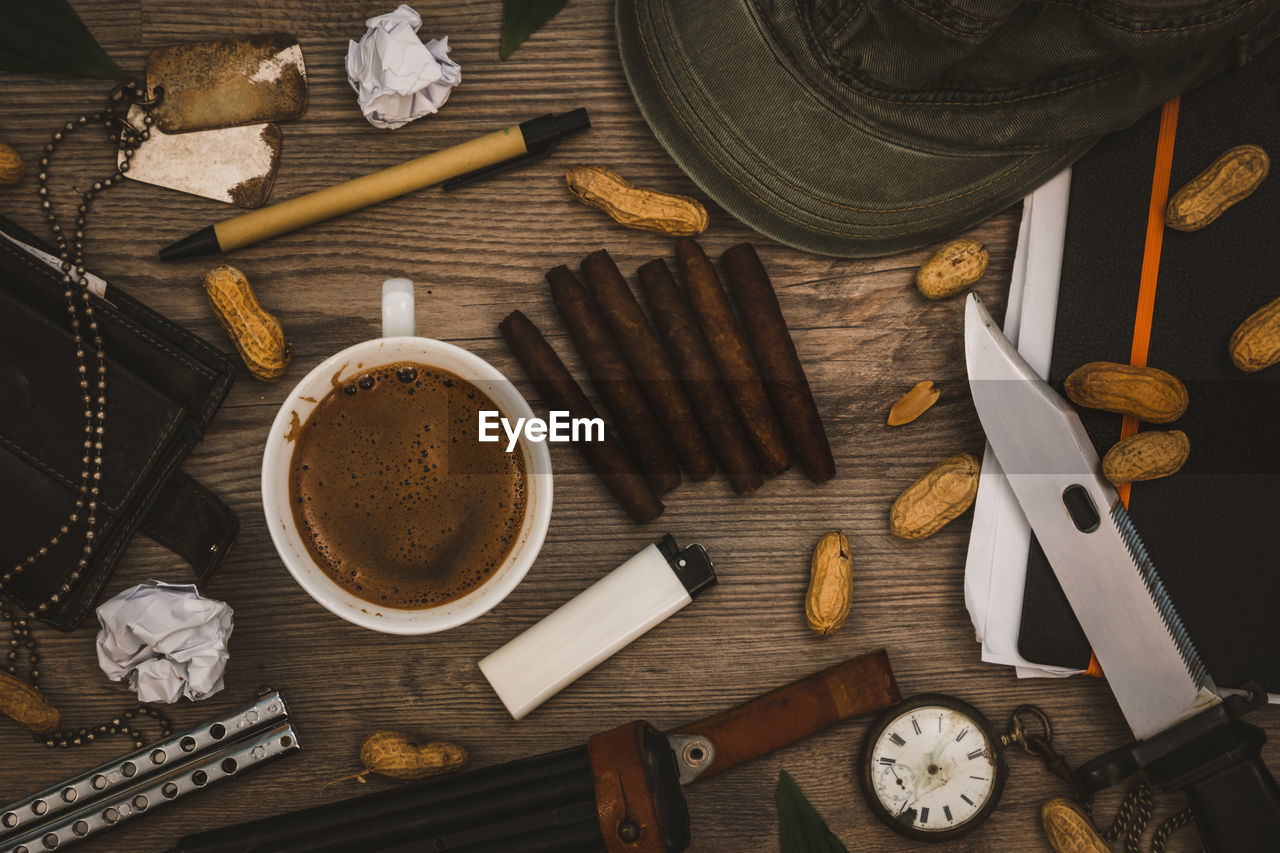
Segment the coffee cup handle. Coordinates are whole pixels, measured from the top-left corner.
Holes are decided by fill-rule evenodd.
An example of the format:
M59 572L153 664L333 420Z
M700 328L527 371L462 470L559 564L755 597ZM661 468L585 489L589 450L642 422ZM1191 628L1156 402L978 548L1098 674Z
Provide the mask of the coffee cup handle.
M414 301L413 282L405 278L389 278L382 283L382 315L381 336L386 337L416 336L416 329L414 311Z

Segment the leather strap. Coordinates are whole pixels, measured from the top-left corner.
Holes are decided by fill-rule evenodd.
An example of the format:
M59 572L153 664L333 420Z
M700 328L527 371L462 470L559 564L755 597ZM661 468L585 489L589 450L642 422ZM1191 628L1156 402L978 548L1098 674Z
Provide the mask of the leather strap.
M239 522L234 512L214 494L180 471L175 471L163 487L141 523L141 532L173 551L194 568L197 584L204 585L226 556L238 536Z
M719 713L674 730L671 734L700 735L710 740L715 750L715 759L693 782L700 782L728 769L819 732L847 718L887 707L902 700L886 652L883 647L787 685L730 710Z
M645 767L643 744L644 722L636 721L593 736L588 743L588 751L594 780L598 818L606 849L610 853L668 853L659 830L659 821Z

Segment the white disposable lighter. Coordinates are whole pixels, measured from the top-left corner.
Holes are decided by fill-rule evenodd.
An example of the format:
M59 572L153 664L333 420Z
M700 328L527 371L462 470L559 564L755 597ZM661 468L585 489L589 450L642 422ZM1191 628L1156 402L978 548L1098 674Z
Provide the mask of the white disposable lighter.
M703 589L715 583L714 567L702 546L694 544L680 551L673 537L667 534L660 542L646 546L599 581L480 662L479 667L513 717L518 721L553 695L688 604Z

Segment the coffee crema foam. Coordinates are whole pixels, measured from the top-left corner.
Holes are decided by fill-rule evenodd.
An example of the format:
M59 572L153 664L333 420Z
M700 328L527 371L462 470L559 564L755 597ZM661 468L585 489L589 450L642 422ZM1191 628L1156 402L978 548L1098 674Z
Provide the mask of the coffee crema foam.
M523 524L527 502L524 453L506 453L500 445L477 441L478 411L498 406L474 384L448 371L407 361L371 369L334 388L318 403L297 432L290 464L289 498L298 531L311 557L338 585L355 596L379 606L400 609L422 609L450 603L477 589L497 571L515 546Z

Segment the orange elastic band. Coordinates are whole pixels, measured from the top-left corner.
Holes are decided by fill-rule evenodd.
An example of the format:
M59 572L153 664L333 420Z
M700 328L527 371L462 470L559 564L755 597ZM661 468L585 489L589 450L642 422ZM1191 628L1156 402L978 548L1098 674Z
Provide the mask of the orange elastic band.
M1163 105L1158 136L1138 297L1131 347L1130 365L1145 366L1147 362L1154 314L1155 300L1170 182L1180 98L1175 97ZM1128 437L1139 431L1139 421L1132 416L1125 415L1122 422L1121 439ZM1086 674L1100 678L1103 674L1096 657L1092 655ZM1118 488L1120 499L1127 509L1130 501L1130 485L1124 484Z

